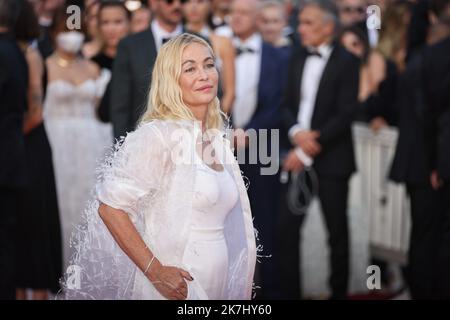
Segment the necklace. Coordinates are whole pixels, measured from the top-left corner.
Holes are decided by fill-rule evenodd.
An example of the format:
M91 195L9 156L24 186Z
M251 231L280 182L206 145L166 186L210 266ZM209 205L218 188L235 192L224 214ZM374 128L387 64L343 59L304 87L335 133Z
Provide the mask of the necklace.
M61 57L57 55L56 56L56 62L60 67L65 68L66 68L72 64L76 61L76 57L75 59L66 59Z

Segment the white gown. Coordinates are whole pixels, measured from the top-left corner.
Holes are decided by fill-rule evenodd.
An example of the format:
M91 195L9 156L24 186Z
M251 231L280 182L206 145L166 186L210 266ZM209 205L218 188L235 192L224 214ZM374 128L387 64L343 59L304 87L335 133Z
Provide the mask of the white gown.
M217 171L204 164L201 160L200 165L196 171L196 176L193 204L193 212L191 230L183 258L183 264L186 270L190 272L191 276L196 279L204 290L209 299L217 300L226 298L226 284L228 268L228 252L226 240L224 234L224 223L227 216L236 204L239 198L239 194L235 183L228 171L224 167L222 171Z
M100 202L127 213L144 241L163 265L179 267L190 272L194 279L188 282L188 299L250 299L253 291L253 281L256 259L256 244L249 201L238 164L231 151L229 140L218 133L213 145L224 168L224 172L216 172L200 161L193 162L195 145L201 127L188 120L155 120L141 125L123 140L118 142L99 170L99 180L96 187L96 191L83 214L83 223L77 228L72 240L77 253L71 260L71 264L62 280L62 289L57 299L165 299L143 273L120 248L99 216L98 209Z
M63 240L64 270L68 265L68 261L75 251L70 246L70 236L76 226L80 223L82 214L97 179L95 171L106 150L113 142L112 128L110 124L101 123L96 117L96 100L103 95L106 85L111 77L109 72L103 71L101 76L96 80L90 79L78 85L62 80L55 80L48 84L46 98L44 104L44 117L45 125L52 151L53 160Z

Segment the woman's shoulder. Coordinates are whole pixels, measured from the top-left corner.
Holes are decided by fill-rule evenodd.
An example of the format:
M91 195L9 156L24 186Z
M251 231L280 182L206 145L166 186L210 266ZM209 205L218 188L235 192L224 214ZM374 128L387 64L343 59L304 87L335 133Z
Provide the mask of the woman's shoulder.
M134 131L128 132L125 138L125 141L134 140L140 140L144 142L151 140L154 140L155 137L159 138L163 138L166 131L165 127L159 121L153 120L151 121L145 122L138 125Z
M226 54L230 52L234 52L234 48L231 39L227 37L216 34L211 34L211 41L216 49L219 53L220 54Z
M214 39L213 41L219 42L217 43L224 45L222 44L228 45L228 44L232 45L232 41L229 37L215 33L212 33L210 37L212 38L210 39Z
M43 63L43 59L38 49L31 45L27 47L26 52L26 57L30 60L36 63Z
M101 71L100 67L94 62L90 60L84 58L80 60L80 62L79 66L80 66L82 70L88 74L90 78L94 78L95 79L99 77L101 73L100 71Z
M37 49L31 46L29 46L26 51L26 59L30 68L37 70L39 70L39 73L41 73L43 69L44 65L44 61L41 55Z
M137 129L144 130L156 130L164 135L180 129L187 129L192 128L196 125L194 121L186 119L152 119L154 120L147 121L140 124Z
M182 135L191 132L191 129L195 126L194 121L187 120L157 119L152 120L143 122L137 126L136 130L128 134L127 137L129 136L136 137L144 139L153 139L157 138L159 142L160 141L166 146L168 146L170 141L180 140L176 138Z
M136 130L136 134L149 137L150 136L156 137L163 143L165 148L171 149L179 147L181 144L182 148L191 146L201 133L201 123L197 121L188 119L153 119L153 120L146 122L140 124Z

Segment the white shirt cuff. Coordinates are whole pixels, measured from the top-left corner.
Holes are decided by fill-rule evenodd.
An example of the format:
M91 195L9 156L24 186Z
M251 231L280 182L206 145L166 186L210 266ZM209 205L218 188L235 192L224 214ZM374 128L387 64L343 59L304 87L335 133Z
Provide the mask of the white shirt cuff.
M289 137L292 143L295 145L294 137L298 132L302 131L302 128L300 124L296 124L289 129L288 134Z
M296 155L303 164L308 167L312 166L312 165L314 162L312 158L305 154L303 150L299 147L296 147L294 152L295 152Z

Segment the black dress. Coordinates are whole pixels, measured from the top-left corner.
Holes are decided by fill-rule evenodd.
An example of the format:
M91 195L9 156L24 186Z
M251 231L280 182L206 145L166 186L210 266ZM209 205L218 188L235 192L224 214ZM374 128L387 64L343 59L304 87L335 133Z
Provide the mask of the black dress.
M25 157L25 143L22 131L23 115L26 109L26 96L28 81L28 68L24 57L14 37L11 33L0 32L0 160L0 300L13 300L15 296L15 260L13 260L16 250L16 243L12 240L15 236L16 218L21 188L27 184Z
M48 289L53 293L57 293L59 289L59 280L62 275L62 254L60 222L51 150L43 122L25 136L26 158L27 171L29 180L28 186L23 192L19 210L17 214L18 226L17 230L16 273L16 288L43 289Z
M97 115L101 121L106 123L110 122L110 104L111 80L107 86L97 109ZM94 62L102 69L106 69L112 71L113 66L114 58L107 55L101 52L95 56L91 60Z
M390 126L396 126L398 121L397 113L395 105L397 97L397 87L399 72L394 62L389 59L385 59L386 65L385 69L386 77L379 83L378 92L371 95L363 102L361 110L364 115L357 115L357 119L369 122L376 117L383 117Z
M102 69L107 69L110 71L112 71L113 64L114 60L114 58L107 55L101 52L102 53L99 53L90 59L94 62Z

